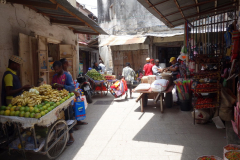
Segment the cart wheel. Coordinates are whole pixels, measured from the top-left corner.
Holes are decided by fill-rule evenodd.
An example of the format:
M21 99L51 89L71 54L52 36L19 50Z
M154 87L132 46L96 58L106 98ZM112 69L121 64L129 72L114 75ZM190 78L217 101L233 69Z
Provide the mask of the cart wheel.
M53 124L50 129L47 135L45 145L44 147L45 151L49 148L50 148L53 143L62 135L64 136L49 150L46 154L49 159L56 159L63 151L65 147L68 140L68 135L69 133L67 132L63 135L66 130L68 130L68 127L65 121L63 120L59 120Z

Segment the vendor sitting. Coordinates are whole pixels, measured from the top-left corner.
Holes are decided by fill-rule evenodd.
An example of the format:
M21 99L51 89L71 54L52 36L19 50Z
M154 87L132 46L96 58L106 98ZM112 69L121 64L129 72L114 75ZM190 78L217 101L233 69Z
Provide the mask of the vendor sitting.
M178 73L179 75L179 63L178 63L176 58L175 57L171 57L170 59L170 63L173 64L171 66L163 70L168 71L172 71L173 80L176 80L177 78Z
M159 65L159 61L157 58L155 61L155 64L152 68L153 75L157 75L162 72L163 72L163 70Z

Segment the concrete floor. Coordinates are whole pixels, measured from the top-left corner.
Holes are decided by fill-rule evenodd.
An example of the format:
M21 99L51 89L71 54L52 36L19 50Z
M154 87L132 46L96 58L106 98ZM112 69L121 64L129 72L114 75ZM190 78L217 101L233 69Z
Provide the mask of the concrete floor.
M124 98L114 99L112 95L109 95L105 97L94 97L94 101L87 109L87 117L85 121L89 123L88 125L80 126L79 130L74 132L75 141L73 145L67 148L57 160L125 160L139 160L143 159L146 160L150 159L155 160L193 160L202 155L214 155L222 157L223 153L223 148L226 144L226 137L225 130L216 129L215 124L197 125L193 125L193 120L191 116L191 112L181 112L178 107L169 108L165 109L163 115L158 108L159 104L155 105L152 101L149 102L149 106L145 108L145 113L140 112L140 104L135 102L135 100L138 94L134 94L134 99L125 101ZM47 158L44 156L28 154L28 159L41 160ZM12 159L14 156L9 156L4 159ZM110 103L106 105L101 104L104 101Z

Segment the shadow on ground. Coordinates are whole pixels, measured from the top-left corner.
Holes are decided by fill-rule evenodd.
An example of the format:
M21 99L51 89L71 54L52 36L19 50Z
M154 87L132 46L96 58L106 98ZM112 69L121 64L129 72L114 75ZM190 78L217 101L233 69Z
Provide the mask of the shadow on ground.
M163 156L168 156L169 159L190 160L197 159L197 157L204 155L214 155L222 157L223 153L223 148L226 144L226 137L225 130L216 129L215 124L211 123L203 125L194 125L192 116L190 111L186 112L180 111L179 106L174 106L171 108L164 108L164 113L160 113L159 103L155 104L150 100L148 106L144 110L145 112L139 117L139 121L144 118L148 118L148 121L137 134L133 138L134 141L147 142L152 142L148 143L150 150L146 149L146 152L159 152ZM135 110L135 112L141 112L140 107ZM155 149L150 147L155 145Z

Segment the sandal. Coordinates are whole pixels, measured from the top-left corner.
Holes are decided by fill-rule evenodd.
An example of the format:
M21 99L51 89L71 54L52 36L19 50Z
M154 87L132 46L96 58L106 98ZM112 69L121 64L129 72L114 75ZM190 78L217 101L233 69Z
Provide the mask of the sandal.
M69 140L66 145L69 146L71 146L74 142L74 140Z

